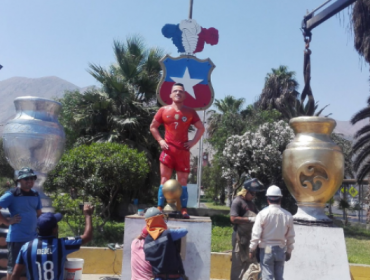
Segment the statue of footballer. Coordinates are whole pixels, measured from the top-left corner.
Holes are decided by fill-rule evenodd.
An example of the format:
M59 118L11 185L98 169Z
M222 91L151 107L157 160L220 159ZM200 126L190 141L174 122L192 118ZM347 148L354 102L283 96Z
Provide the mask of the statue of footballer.
M181 213L185 219L189 218L187 211L188 194L187 189L187 182L190 169L190 149L199 141L205 130L204 126L198 115L194 109L184 106L184 102L186 95L184 85L180 83L175 83L172 87L170 97L173 100L171 105L161 107L155 115L150 127L150 130L153 136L158 142L162 150L159 160L160 164L161 184L158 193L158 209L162 211L165 203L165 199L163 195L162 188L164 183L171 178L174 169L177 175L177 179L180 183L182 187L181 204L182 209ZM193 140L188 141L188 130L190 125L194 125L197 130ZM158 128L162 123L165 128L165 139L161 138Z

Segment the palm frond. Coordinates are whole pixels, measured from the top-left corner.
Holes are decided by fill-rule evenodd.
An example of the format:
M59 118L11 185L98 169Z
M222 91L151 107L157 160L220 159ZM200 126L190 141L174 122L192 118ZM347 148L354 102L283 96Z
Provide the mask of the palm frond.
M352 126L353 125L357 123L357 122L370 117L370 107L367 107L363 109L356 113L351 119Z
M358 150L362 148L365 149L365 148L369 148L370 142L370 134L364 134L366 135L361 135L363 136L357 139L357 140L354 144L352 148L353 152L353 153L357 153Z
M353 167L355 171L357 171L366 158L370 155L370 149L368 148L366 149L362 149L358 155L356 157L353 162Z
M370 124L369 124L367 125L366 125L357 131L354 136L355 139L358 138L363 135L368 133L369 131L370 133Z
M361 166L358 172L356 174L357 176L357 180L360 184L369 174L370 170L370 162L366 162L365 164Z

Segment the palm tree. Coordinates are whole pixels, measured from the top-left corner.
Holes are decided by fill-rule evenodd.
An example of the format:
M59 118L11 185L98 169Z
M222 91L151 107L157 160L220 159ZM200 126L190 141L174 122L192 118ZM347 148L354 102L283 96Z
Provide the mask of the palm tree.
M157 48L146 48L141 38L136 36L127 39L125 43L114 41L114 46L113 48L116 59L116 63L112 65L107 69L95 64L90 64L88 72L101 83L101 89L90 89L79 97L79 102L75 108L76 111L74 117L77 122L84 124L84 132L82 136L79 140L83 143L90 142L120 142L132 145L141 149L145 149L153 140L149 132L148 128L156 109L154 105L155 99L156 87L159 81L161 72L161 68L158 61L163 55L163 51Z
M364 58L366 62L370 63L370 0L357 0L353 6L352 15L352 24L354 32L354 46L358 53ZM369 157L370 153L370 147L369 143L370 137L370 123L358 131L355 135L355 141L353 147L353 152L356 156L353 166L356 173L358 182L362 182L370 173L370 161ZM368 106L358 112L352 117L351 122L353 125L359 121L370 117L370 97L367 101Z
M240 115L245 99L243 98L236 99L236 98L230 95L229 95L222 99L220 100L216 99L213 105L215 106L215 108L221 113L219 113L215 110L209 110L206 115L210 115L208 119L207 118L208 125L207 132L210 138L211 137L212 137L219 127L220 124L222 120L222 116L225 114L229 114Z
M370 63L370 0L357 0L353 6L352 15L352 24L354 32L354 44L355 48L360 55L363 56L366 62Z
M370 152L370 124L367 124L356 133L354 137L355 140L352 149L353 152L356 156L353 164L353 168L356 173L358 182L361 183L365 177L369 175L370 169L370 158L369 160ZM352 117L351 122L354 125L359 121L370 117L370 98L368 98L367 102L369 106L363 109L358 112Z
M89 64L91 70L87 71L101 83L104 91L119 104L124 103L125 99L133 99L137 102L147 102L151 100L155 97L157 85L161 75L161 68L158 62L165 52L158 48L153 48L147 49L141 37L135 36L127 39L125 43L114 41L113 49L116 59L116 64L114 64L107 70L101 66L94 64Z
M290 111L295 109L297 107L299 94L297 90L299 86L298 82L295 79L295 71L289 71L287 66L282 65L276 69L272 68L271 70L272 72L267 74L265 78L265 84L261 94L256 104L260 109L264 110L268 110L275 109L282 113L284 117L290 117Z
M272 73L268 73L265 78L265 84L261 94L255 105L262 110L268 110L275 109L281 113L284 119L288 120L294 117L310 115L308 116L314 115L319 116L328 105L325 106L317 112L318 106L318 101L316 104L312 95L308 96L308 101L305 105L304 102L306 97L305 93L301 95L297 90L299 86L298 82L295 79L295 71L288 71L288 67L282 65L277 69L272 68Z
M148 129L157 109L155 96L156 88L161 76L161 68L158 61L162 57L164 52L157 48L147 48L140 37L130 37L123 44L115 40L113 48L116 59L116 63L112 65L107 69L95 64L90 64L88 72L101 83L101 88L90 89L83 93L75 92L67 94L61 101L63 105L62 119L65 123L61 122L66 128L67 136L71 135L73 145L88 144L94 142L114 142L123 143L146 153L148 159L151 165L151 174L148 178L147 185L151 186L153 181L158 180L159 172L159 152L158 145Z

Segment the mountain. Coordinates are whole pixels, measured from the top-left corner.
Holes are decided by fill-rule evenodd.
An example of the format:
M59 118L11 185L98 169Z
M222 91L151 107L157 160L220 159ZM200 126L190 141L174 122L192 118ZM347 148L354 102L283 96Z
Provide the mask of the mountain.
M369 124L369 119L365 119L358 122L354 125L353 125L348 121L336 121L337 123L337 125L335 129L334 128L334 132L339 133L344 135L346 139L352 140L355 133L360 129L366 125Z
M6 80L0 81L0 136L2 133L2 128L6 123L9 120L14 117L15 113L14 103L13 102L16 97L25 96L35 96L52 99L56 97L60 98L63 96L65 91L81 90L82 93L91 87L85 87L81 88L65 80L54 76L37 78L14 77ZM335 132L344 134L347 139L352 139L356 131L368 123L368 120L363 120L352 126L349 121L337 121L337 127L335 128ZM198 144L191 150L194 152L198 150ZM198 112L202 120L203 114Z
M88 87L81 88L69 82L54 76L49 77L35 78L15 77L1 81L0 82L0 96L1 100L0 105L0 125L3 126L10 119L15 115L14 99L21 96L36 96L51 99L63 97L65 90L71 91L78 90L85 91ZM0 129L2 133L2 127Z

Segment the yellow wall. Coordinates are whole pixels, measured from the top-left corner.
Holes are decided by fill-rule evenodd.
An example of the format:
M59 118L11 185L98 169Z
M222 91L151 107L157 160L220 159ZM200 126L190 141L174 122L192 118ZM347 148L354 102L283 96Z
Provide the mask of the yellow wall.
M369 280L370 278L370 266L368 265L364 265L350 264L350 268L351 274L353 280Z
M114 251L107 248L89 247L82 247L79 251L73 253L67 256L70 258L80 258L84 259L83 274L121 274L123 252L122 249ZM230 254L226 253L211 253L211 278L216 279L229 279L231 267ZM360 265L350 264L350 269L352 280L370 280L370 266L366 265Z
M80 258L84 259L83 274L120 274L122 266L123 250L121 249L114 251L108 248L104 247L81 247L80 250L68 255L68 258Z
M231 252L230 254L224 253L211 253L211 266L210 277L216 279L230 279L231 265Z

